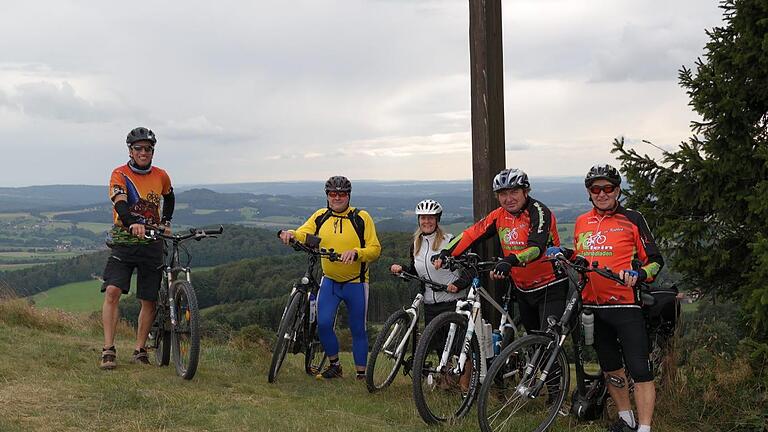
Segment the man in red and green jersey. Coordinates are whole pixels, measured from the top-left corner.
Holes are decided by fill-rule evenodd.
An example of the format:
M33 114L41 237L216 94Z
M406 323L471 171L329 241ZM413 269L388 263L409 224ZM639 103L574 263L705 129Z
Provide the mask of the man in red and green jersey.
M606 267L619 272L623 284L596 275L590 277L582 293L584 307L593 311L595 318L595 339L597 353L602 370L606 372L609 392L619 411L619 419L608 431L623 432L632 431L649 432L655 403L655 389L650 365L645 323L636 286L638 282L651 281L665 264L644 217L639 212L624 208L618 201L621 191L621 177L617 169L608 164L592 166L584 180L593 209L577 218L574 229L574 251L552 248L546 252L550 256L562 251L565 256ZM638 412L637 422L631 408L625 365L635 384L635 400ZM633 261L639 262L639 266L634 266Z
M496 266L490 275L495 279L503 280L511 276L516 288L521 320L526 330L540 330L545 324L546 318L551 315L561 316L565 306L565 299L567 292L567 280L564 276L556 275L552 263L543 259L547 247L560 245L555 216L544 204L530 196L530 183L526 173L518 169L504 169L494 179L492 186L501 206L494 210L484 218L468 228L452 241L435 262L437 268L442 266L442 258L448 255L458 256L481 240L497 236L500 242L504 258Z
M144 346L154 317L155 307L162 276L163 241L145 238L145 225L161 225L170 234L170 221L174 210L175 200L169 176L165 171L151 164L157 139L152 131L142 126L131 130L126 139L129 151L129 162L113 170L109 183L109 196L113 206L113 227L109 234L108 244L112 250L103 274L104 281L101 290L105 295L102 311L104 342L100 367L104 369L113 369L116 365L116 350L114 344L115 329L119 318L118 303L121 295L129 292L132 273L137 270L137 297L141 304L137 332L136 347L132 358L134 362L148 364L149 360Z

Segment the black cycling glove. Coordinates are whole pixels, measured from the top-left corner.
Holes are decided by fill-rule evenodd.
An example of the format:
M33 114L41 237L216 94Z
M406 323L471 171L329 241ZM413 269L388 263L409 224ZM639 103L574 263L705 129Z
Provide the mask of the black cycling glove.
M444 264L447 257L451 256L451 254L449 250L442 249L438 254L436 254L431 256L430 260L433 264L436 260L440 259L443 263Z
M508 276L512 266L519 264L519 260L515 254L510 255L505 257L495 265L493 273L498 276Z

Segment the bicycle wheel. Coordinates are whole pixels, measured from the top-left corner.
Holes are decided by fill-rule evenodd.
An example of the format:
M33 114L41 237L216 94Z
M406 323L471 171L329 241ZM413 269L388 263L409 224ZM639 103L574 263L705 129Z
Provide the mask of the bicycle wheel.
M540 432L547 430L557 417L568 391L569 379L569 366L564 351L560 349L549 372L545 377L542 370L552 356L555 343L550 337L539 335L528 335L514 342L501 353L493 362L479 393L478 399L478 417L482 432L522 430Z
M413 394L418 412L426 423L431 424L448 421L464 416L470 409L479 388L480 358L479 346L476 335L472 335L466 362L462 367L463 373L457 372L459 359L464 343L464 339L467 329L467 317L454 312L447 312L433 319L425 329L419 341L414 359L413 378ZM446 355L447 363L443 368L439 367L442 355ZM449 332L452 325L456 328L452 340L448 340Z
M194 377L198 364L200 349L200 314L196 297L193 287L189 282L181 280L174 282L174 306L177 323L172 332L171 344L172 352L177 374L188 381Z
M410 343L410 327L412 316L404 310L400 309L391 315L384 324L374 344L370 354L366 371L366 384L369 392L373 393L389 386L397 375ZM398 349L405 339L405 343L399 351Z
M314 376L321 372L325 366L327 360L327 356L324 351L317 334L317 323L312 323L308 334L305 352L305 372L309 375Z
M171 326L167 317L167 313L163 306L158 301L155 318L150 331L150 348L154 349L155 364L159 367L168 365L170 361L171 343L171 331L167 329Z
M290 346L292 345L296 335L297 326L301 324L299 320L305 295L299 291L295 291L291 297L287 307L279 325L271 362L268 374L268 382L274 382L281 367Z

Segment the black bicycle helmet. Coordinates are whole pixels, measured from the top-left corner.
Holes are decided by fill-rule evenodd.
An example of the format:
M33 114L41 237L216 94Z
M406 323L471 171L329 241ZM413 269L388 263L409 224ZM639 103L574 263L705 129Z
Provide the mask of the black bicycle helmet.
M519 169L504 169L495 176L493 180L493 191L498 192L505 189L512 189L517 188L530 189L530 183L527 174L523 171Z
M154 147L157 141L156 137L153 131L144 127L137 127L130 131L127 136L126 141L127 144L130 145L136 142L143 141L150 141Z
M620 186L621 182L621 176L618 170L609 164L604 164L600 165L595 165L591 167L584 180L585 185L588 189L591 186L593 182L599 179L605 179L615 186Z
M332 191L345 192L351 192L351 182L346 177L342 176L332 176L326 181L325 186L325 192L326 194Z

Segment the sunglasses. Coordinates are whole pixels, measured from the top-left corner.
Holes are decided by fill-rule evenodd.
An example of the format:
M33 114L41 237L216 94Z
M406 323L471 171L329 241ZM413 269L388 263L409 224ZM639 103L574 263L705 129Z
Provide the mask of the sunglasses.
M332 198L345 198L349 196L349 192L339 191L330 191L332 192L328 192L327 195Z
M154 149L154 147L153 146L131 145L131 149L137 152L144 151L148 153L153 153Z
M597 185L593 185L588 189L590 193L595 195L599 195L601 191L607 193L605 194L609 194L613 192L617 189L617 186L616 186L609 184L601 186Z

